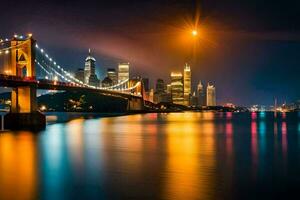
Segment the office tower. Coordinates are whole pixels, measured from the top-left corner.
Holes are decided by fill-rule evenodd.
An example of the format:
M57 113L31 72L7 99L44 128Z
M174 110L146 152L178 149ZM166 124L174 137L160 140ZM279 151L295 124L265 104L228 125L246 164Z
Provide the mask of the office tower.
M216 106L216 90L214 86L209 84L208 82L207 91L207 96L206 94L207 98L207 106Z
M206 93L204 87L201 82L200 80L197 86L197 92L198 102L198 106L203 107L201 106L206 106Z
M84 69L82 68L78 68L75 74L75 78L84 83Z
M108 77L105 77L101 83L101 87L109 87L113 85L113 81Z
M121 82L129 79L129 63L120 63L118 67L118 82Z
M149 100L150 102L154 102L154 90L152 89L150 89L149 96Z
M91 51L89 48L89 54L85 61L84 75L84 79L85 83L90 85L93 86L98 87L100 82L95 72L96 59L95 58L91 56Z
M118 79L116 70L113 68L108 68L107 71L107 76L110 80L111 78L111 80L113 84L114 85L118 83Z
M184 88L184 105L188 106L190 105L191 89L191 71L190 66L186 63L184 67L184 78L183 76L184 82L183 80Z
M100 81L97 76L96 74L91 74L89 78L89 84L90 86L99 87L100 85Z
M163 80L161 79L157 79L156 84L156 92L159 93L164 93L165 91L165 85Z
M171 84L167 84L166 91L168 94L171 94L171 87L172 89Z
M89 48L89 54L85 60L84 76L85 77L84 80L86 81L83 81L87 84L89 84L89 78L93 70L94 73L95 71L95 66L96 60L95 58L91 56L91 51Z
M149 84L149 79L147 78L142 78L142 80L145 92L149 92L150 87Z
M191 95L190 105L193 106L197 106L198 104L198 97L195 92L194 92L192 96Z
M179 104L183 105L184 103L184 94L183 77L182 73L176 73L172 72L171 75L171 92L172 100L174 104Z
M155 103L158 103L163 102L163 99L166 93L165 90L165 85L163 80L161 79L157 79L155 87L154 100Z

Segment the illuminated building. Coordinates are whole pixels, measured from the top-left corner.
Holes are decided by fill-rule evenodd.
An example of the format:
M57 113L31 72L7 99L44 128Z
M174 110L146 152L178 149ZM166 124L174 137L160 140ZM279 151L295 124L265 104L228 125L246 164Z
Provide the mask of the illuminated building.
M198 103L199 106L205 106L206 104L206 97L204 88L200 80L197 86L197 89Z
M118 70L118 82L121 82L126 80L129 79L129 63L119 63Z
M171 75L171 92L172 102L176 104L180 104L183 105L184 103L184 95L183 78L182 73L176 73L172 72Z
M189 106L190 104L191 88L191 70L189 65L187 63L184 67L184 75L183 79L184 91L184 105Z
M166 102L165 98L166 94L165 89L165 84L163 80L161 79L157 79L156 84L156 90L154 94L154 101L155 103Z
M96 74L91 74L89 78L89 85L92 86L98 87L100 85L100 81L97 76Z
M149 96L149 100L150 102L154 102L154 90L152 89L150 89Z
M192 96L191 95L190 104L192 106L197 106L198 104L198 97L195 92L194 92Z
M84 81L85 83L95 87L99 86L99 80L95 72L95 68L96 60L95 58L91 56L91 52L89 48L89 54L85 61L84 76Z
M207 91L207 96L206 94L207 100L207 106L216 106L216 90L214 86L209 84L208 82Z
M167 84L166 91L168 94L171 94L171 87L172 89L171 84Z
M83 82L84 82L84 69L82 68L78 68L75 74L75 78Z
M115 69L113 68L108 68L107 71L107 77L114 83L112 84L117 84L118 80L117 74Z
M165 85L163 80L161 79L157 79L156 84L156 92L159 93L164 93L165 91Z

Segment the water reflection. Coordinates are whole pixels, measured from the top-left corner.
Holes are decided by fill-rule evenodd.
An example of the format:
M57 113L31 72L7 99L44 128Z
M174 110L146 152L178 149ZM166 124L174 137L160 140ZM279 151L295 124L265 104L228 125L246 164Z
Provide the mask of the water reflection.
M284 161L286 159L287 151L287 124L285 121L283 122L282 123L281 131L282 135L282 149Z
M0 193L1 199L24 199L28 200L33 199L36 197L38 177L37 158L35 139L35 136L30 133L26 132L20 132L15 135L5 133L0 135L0 160L1 158L0 167Z
M166 128L167 134L167 141L168 155L166 163L166 184L164 193L165 199L206 199L210 197L210 193L214 183L212 177L208 177L207 175L214 170L215 164L215 147L213 135L214 131L214 123L210 121L209 122L197 124L188 122L182 123L169 123ZM212 120L214 116L213 114L204 113L202 116L204 120ZM173 120L181 115L171 115L167 116Z
M252 164L255 175L256 173L258 162L258 152L257 135L257 122L254 120L251 123L251 143L252 159ZM253 118L255 119L257 118Z
M187 113L133 115L120 117L93 119L88 120L80 119L73 120L66 123L48 125L46 130L38 135L27 132L0 134L0 191L1 199L169 199L242 199L258 192L256 188L257 184L266 191L276 192L281 190L282 186L290 181L283 171L293 173L293 177L300 177L298 162L288 162L299 159L300 152L299 141L294 142L293 138L299 138L300 130L300 123L297 115L283 117L280 113L275 119L274 114L248 113ZM250 193L247 188L253 189Z

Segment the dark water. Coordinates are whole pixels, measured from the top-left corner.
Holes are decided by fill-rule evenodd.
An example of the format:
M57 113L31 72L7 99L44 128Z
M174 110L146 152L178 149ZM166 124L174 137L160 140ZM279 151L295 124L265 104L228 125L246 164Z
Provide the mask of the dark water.
M300 115L297 113L279 114L275 117L273 113L175 113L171 114L149 114L85 120L80 118L66 123L60 123L48 125L47 130L39 134L34 134L26 132L13 133L9 132L0 134L0 199L47 199L51 200L62 199L165 199L169 200L178 199L189 200L202 199L287 199L294 194L299 195L300 177Z

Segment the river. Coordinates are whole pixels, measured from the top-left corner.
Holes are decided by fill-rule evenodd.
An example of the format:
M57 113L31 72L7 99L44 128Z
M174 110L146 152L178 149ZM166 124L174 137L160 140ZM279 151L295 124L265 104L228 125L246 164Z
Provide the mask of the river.
M51 200L68 199L131 199L200 200L239 199L286 199L288 195L299 194L300 176L300 114L296 113L229 113L210 113L185 112L181 113L157 114L156 113L131 115L115 117L104 117L87 119L81 118L70 120L56 121L71 117L63 113L53 114L46 119L52 122L47 125L46 130L39 133L32 133L27 131L11 132L1 132L0 137L0 199L47 199Z

